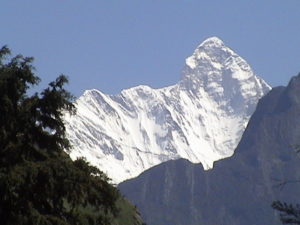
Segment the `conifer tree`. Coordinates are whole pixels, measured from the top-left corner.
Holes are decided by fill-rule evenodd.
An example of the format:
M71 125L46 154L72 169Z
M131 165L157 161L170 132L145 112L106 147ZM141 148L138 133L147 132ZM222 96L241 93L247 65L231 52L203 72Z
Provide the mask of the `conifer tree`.
M298 204L294 205L292 204L288 204L284 202L276 201L275 201L272 203L272 207L275 209L280 212L280 219L283 224L300 224L300 205Z
M66 137L64 124L62 118L64 112L75 113L72 95L63 88L68 81L64 75L59 76L56 80L50 83L48 88L41 92L29 96L28 92L31 87L38 84L40 80L34 73L34 69L32 65L33 58L24 57L20 55L10 58L10 50L4 46L0 51L0 212L1 224L6 225L65 225L70 224L75 225L110 224L111 217L117 213L115 203L119 196L117 189L110 184L107 176L96 168L91 166L83 159L72 161L65 151L71 147Z

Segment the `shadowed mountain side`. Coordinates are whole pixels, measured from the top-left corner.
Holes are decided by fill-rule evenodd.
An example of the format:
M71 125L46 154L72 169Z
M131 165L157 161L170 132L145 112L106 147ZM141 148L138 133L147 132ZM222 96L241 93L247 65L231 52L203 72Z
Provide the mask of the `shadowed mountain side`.
M282 181L291 181L300 179L300 159L292 146L300 143L300 75L294 77L286 88L282 87L274 88L271 92L261 99L255 112L252 116L234 155L230 158L216 162L213 170L204 171L200 164L196 165L182 159L161 164L145 172L135 179L128 180L119 185L120 191L133 202L140 209L142 216L148 225L251 225L280 224L279 220L271 206L272 200L283 200L289 202L296 202L300 200L296 197L300 196L299 184L288 184L281 188L277 186Z

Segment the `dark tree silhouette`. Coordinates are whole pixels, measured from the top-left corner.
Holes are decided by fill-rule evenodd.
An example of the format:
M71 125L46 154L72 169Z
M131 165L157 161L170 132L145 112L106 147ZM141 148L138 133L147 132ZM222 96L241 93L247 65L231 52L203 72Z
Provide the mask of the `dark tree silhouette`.
M296 205L284 203L285 202L275 201L272 203L272 207L280 212L280 219L283 224L300 224L300 205L296 204Z
M10 50L4 46L0 51L0 187L0 211L1 225L46 225L87 224L110 225L111 217L117 213L115 203L119 196L117 189L110 184L107 176L96 168L91 166L83 159L72 161L65 151L69 149L70 145L66 137L64 124L62 118L64 112L74 113L73 96L63 88L68 81L64 75L60 76L43 91L29 96L28 91L33 85L37 85L40 79L35 75L32 63L33 59L19 55L10 59Z

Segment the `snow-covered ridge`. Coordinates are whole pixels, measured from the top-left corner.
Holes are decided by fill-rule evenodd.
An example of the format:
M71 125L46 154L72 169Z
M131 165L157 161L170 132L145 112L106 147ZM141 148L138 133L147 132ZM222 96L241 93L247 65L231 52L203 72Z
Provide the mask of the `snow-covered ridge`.
M140 86L124 90L118 95L106 95L97 90L87 90L77 101L77 115L72 117L66 115L65 120L68 135L74 147L70 153L72 158L83 157L104 171L117 183L136 176L148 168L170 159L185 158L195 163L201 162L206 170L212 167L214 161L231 156L238 143L250 117L254 110L257 102L270 88L262 79L255 75L246 61L224 45L220 39L214 37L206 40L198 46L193 55L186 59L186 64L183 71L182 78L176 85L160 89L153 89L147 86Z

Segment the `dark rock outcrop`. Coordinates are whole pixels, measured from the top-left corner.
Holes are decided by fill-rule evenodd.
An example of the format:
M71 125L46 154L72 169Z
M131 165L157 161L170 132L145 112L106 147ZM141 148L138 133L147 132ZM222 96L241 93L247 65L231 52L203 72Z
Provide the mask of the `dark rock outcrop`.
M119 185L121 192L135 204L141 212L142 216L148 225L255 225L280 224L277 214L271 207L272 200L281 200L292 203L300 200L300 183L289 183L281 187L280 182L300 180L300 154L295 151L295 146L300 143L300 74L292 79L287 87L275 87L271 92L261 99L233 156L229 158L216 162L212 170L204 171L200 164L194 164L182 159L167 162L159 165L143 173L138 177L124 182Z

